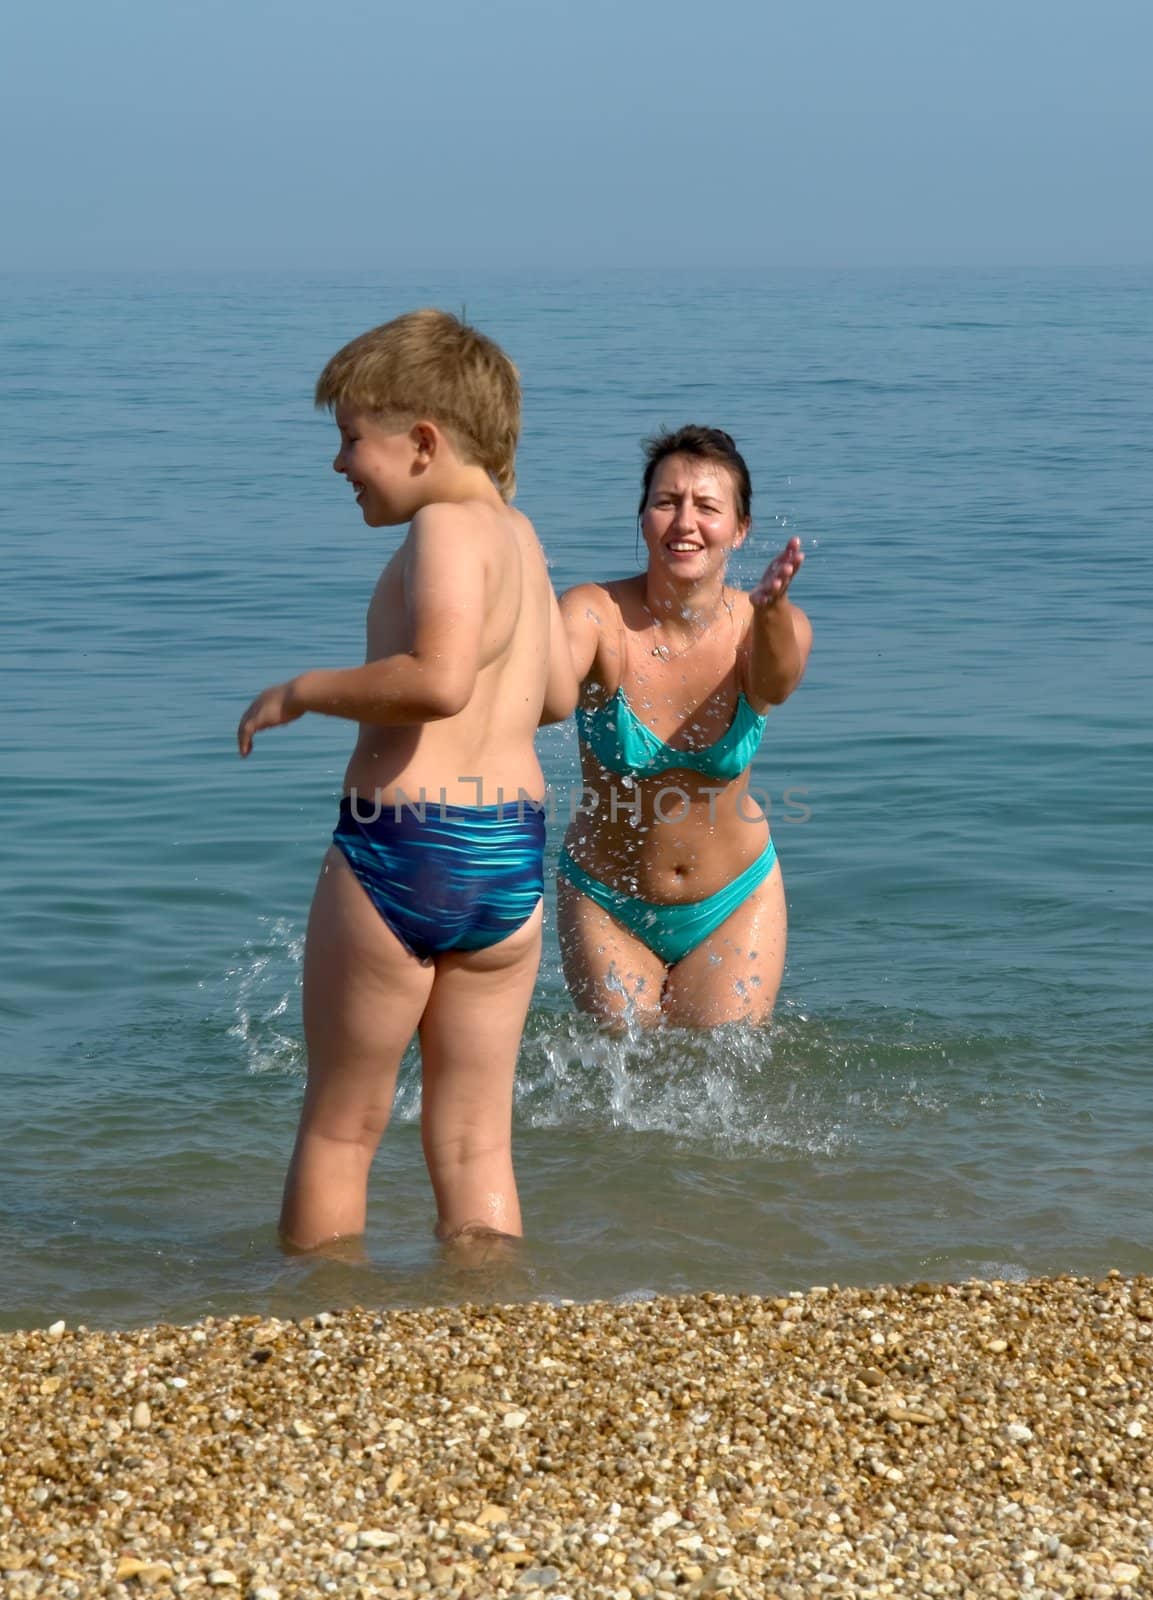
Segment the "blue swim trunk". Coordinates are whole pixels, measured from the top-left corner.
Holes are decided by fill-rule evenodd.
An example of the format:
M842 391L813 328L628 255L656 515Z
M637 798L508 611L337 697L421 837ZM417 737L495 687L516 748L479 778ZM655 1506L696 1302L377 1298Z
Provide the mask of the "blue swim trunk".
M481 950L515 933L532 914L543 895L544 807L525 801L481 808L430 803L419 807L344 797L333 839L387 926L413 954L425 962L444 952Z

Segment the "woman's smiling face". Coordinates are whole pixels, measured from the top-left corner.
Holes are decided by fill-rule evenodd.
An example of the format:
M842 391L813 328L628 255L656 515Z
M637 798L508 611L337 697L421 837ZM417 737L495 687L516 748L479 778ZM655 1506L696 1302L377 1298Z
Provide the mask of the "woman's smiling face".
M744 542L749 524L738 517L733 478L725 464L684 455L669 455L656 466L642 518L642 529L652 565L663 567L670 575L685 581L705 579L724 566L730 552Z

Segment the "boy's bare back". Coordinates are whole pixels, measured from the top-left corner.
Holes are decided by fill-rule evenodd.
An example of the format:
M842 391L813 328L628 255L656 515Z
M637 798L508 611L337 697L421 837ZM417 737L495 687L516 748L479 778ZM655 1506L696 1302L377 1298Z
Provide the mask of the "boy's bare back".
M426 662L430 688L440 696L439 715L417 725L393 727L363 723L345 775L345 790L392 805L399 799L438 801L485 806L515 800L519 793L540 801L544 781L534 747L548 684L551 635L556 633L555 603L544 555L530 521L515 508L476 502L430 505L418 512L403 543L381 574L368 610L366 662L401 653L414 654Z

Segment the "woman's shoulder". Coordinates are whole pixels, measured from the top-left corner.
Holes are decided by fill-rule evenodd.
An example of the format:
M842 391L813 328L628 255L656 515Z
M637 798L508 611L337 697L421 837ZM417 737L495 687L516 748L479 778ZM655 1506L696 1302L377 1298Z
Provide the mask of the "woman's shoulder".
M582 705L593 708L611 696L620 685L624 660L623 640L630 608L629 587L638 584L636 578L577 584L560 597L560 607L577 671L582 684Z
M630 598L630 591L639 582L635 577L594 582L581 582L564 591L560 597L560 606L566 618L581 617L594 621L599 625L611 624L617 627Z
M609 598L609 585L595 582L580 582L563 591L559 598L562 608L600 603L605 604Z

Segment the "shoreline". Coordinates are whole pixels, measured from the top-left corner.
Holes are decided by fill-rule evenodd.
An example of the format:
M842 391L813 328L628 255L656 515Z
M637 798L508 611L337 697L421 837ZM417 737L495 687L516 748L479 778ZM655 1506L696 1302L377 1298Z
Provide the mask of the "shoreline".
M776 1298L706 1294L623 1303L464 1305L397 1311L348 1310L283 1321L251 1316L122 1331L39 1330L0 1334L0 1572L12 1597L209 1593L275 1600L301 1594L600 1597L727 1594L748 1599L894 1595L1141 1596L1153 1582L1153 1414L1153 1278L1109 1276L808 1290Z

